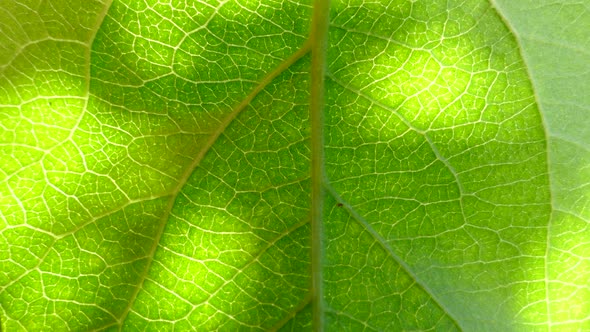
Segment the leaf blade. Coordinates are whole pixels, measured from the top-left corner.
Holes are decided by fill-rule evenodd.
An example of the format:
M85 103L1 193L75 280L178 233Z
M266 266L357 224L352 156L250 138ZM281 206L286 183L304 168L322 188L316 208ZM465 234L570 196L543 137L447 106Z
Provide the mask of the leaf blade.
M311 330L309 190L309 125L308 112L310 63L305 54L310 9L307 3L212 1L192 6L182 3L96 2L82 15L70 5L57 1L36 3L11 2L0 11L0 41L0 127L0 322L5 329L177 329ZM330 330L448 330L577 329L588 325L587 263L587 150L585 54L586 34L579 34L589 10L575 1L543 2L467 1L394 1L387 3L333 1L326 81L326 161L328 195L324 210L324 312L319 328ZM545 16L554 19L542 33L539 27ZM575 102L561 100L570 90Z
M590 162L588 127L588 106L590 102L586 93L589 82L586 46L590 43L587 35L579 32L588 26L589 9L587 4L567 1L556 4L545 1L537 3L524 2L516 4L496 0L496 6L509 24L517 37L530 73L547 129L548 142L549 172L551 180L553 210L550 223L551 232L548 242L546 279L547 283L549 323L557 329L586 329L590 323L587 313L590 309L590 296L586 289L589 268L586 263L589 254L588 239L590 235L588 225L590 206L586 188L588 180L587 166Z

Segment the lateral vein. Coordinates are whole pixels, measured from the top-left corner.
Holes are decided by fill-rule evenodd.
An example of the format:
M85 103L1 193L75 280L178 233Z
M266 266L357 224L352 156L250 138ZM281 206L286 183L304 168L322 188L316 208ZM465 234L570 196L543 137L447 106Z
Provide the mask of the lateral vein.
M137 287L129 301L128 305L123 312L118 322L120 330L138 295L148 275L157 248L164 231L168 219L174 206L176 199L193 172L203 159L220 136L230 124L250 103L271 81L309 52L311 44L308 39L301 48L280 64L272 71L263 78L260 82L232 111L229 115L225 117L216 130L212 133L207 141L183 174L175 188L171 191L167 206L160 223L160 227L154 240L154 243L148 255L149 262L147 263Z
M400 256L395 253L387 241L356 211L351 207L349 203L343 200L343 199L331 185L328 181L325 185L325 187L329 194L338 202L342 204L354 220L356 220L362 227L366 229L373 238L397 264L399 264L404 271L413 279L416 285L424 291L432 298L434 303L445 313L460 330L464 330L455 317L443 304L443 303L436 295L434 291L429 288L425 282L421 280L418 276L404 260Z

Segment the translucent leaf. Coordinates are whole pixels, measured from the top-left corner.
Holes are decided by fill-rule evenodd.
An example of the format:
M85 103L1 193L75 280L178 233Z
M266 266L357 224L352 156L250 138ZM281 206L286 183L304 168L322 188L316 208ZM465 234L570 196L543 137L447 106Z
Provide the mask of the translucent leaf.
M322 48L322 35L311 28L329 16L310 3L293 1L74 1L4 0L0 10L0 322L2 331L48 330L63 331L109 330L344 331L456 330L475 331L566 331L590 329L590 194L589 77L590 7L585 1L428 0L402 1L331 1L326 49ZM312 75L324 71L323 81Z

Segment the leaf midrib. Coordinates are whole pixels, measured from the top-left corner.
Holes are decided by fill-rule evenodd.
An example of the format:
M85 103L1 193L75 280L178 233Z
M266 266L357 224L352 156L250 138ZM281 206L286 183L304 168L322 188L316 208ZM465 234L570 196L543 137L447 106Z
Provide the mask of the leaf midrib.
M330 76L325 74L327 39L329 24L329 1L317 0L314 3L312 22L312 29L310 36L298 50L267 74L260 82L223 120L209 138L182 175L174 189L170 192L167 206L161 219L160 226L148 255L148 262L133 294L118 321L119 329L121 329L148 276L157 249L178 196L194 171L227 128L261 91L279 75L304 56L311 51L310 117L311 127L311 178L312 186L311 191L312 257L312 288L308 296L293 310L291 315L278 322L273 329L278 329L295 316L295 314L311 301L312 307L313 327L315 331L324 331L324 313L329 310L323 300L322 278L323 236L323 198L326 192L339 201L343 201L331 185L324 172L323 142L324 80ZM456 318L447 309L431 290L423 283L406 263L398 256L381 236L346 202L349 212L354 219L359 222L386 251L390 257L396 261L433 300L439 308L444 311L457 327L461 328ZM406 118L400 118L414 130L426 135L410 124ZM449 163L441 159L448 168ZM429 144L434 148L430 139Z
M324 306L322 265L324 252L323 237L323 215L324 185L327 181L324 169L324 150L323 115L325 103L324 98L324 90L326 66L326 56L328 44L328 37L330 6L330 0L314 0L313 5L310 38L312 44L311 65L310 72L311 76L309 109L311 133L311 212L311 285L312 307L312 330L319 332L324 330Z

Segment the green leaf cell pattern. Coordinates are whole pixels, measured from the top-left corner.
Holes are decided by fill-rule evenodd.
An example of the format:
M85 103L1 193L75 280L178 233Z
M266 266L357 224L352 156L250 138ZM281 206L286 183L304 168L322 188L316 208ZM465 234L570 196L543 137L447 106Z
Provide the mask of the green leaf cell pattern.
M98 0L80 1L4 0L0 8L0 329L4 331L211 331L569 331L590 329L590 210L589 61L590 4L586 1L428 0L357 1L331 0L328 15L314 15L314 3L295 0L176 0L154 1ZM313 172L312 128L323 128L322 175ZM312 16L328 24L327 50L312 32ZM323 197L318 221L311 203L313 183L321 183ZM321 95L322 122L310 115L310 99ZM325 70L323 85L317 86L310 73ZM323 69L314 60L318 54L327 60ZM311 287L313 276L321 276L318 287Z

